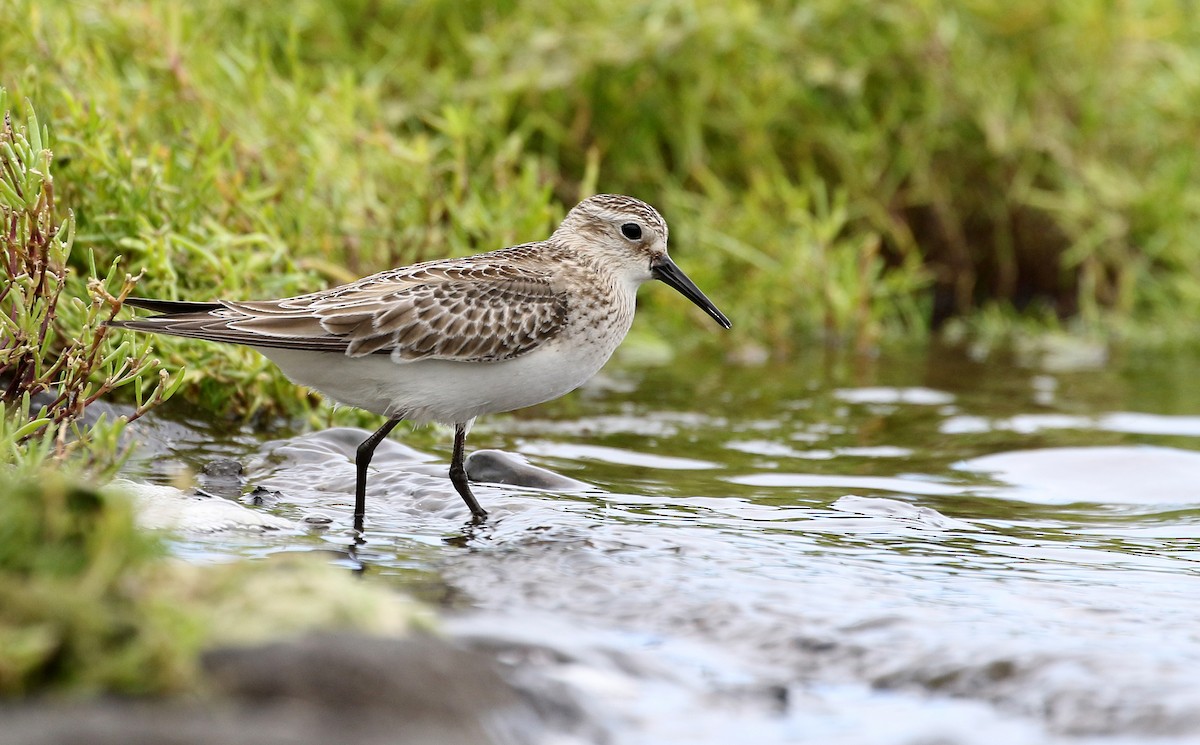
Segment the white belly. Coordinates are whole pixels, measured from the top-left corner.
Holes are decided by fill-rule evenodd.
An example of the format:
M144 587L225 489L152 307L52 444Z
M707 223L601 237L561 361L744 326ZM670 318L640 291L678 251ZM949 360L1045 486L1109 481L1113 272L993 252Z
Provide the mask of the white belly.
M516 359L490 363L431 360L397 363L385 354L353 358L337 353L268 348L255 348L277 364L292 381L317 390L338 402L386 416L398 416L410 421L454 423L466 422L480 415L514 410L554 399L582 385L604 365L621 338L610 344L565 345L555 340Z

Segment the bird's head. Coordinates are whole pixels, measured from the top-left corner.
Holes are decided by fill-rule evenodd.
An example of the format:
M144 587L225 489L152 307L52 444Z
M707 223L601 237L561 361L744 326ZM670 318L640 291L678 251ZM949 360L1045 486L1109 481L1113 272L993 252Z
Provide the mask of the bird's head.
M570 211L553 235L552 239L595 257L604 267L635 287L652 279L658 279L674 288L701 308L725 328L730 328L731 323L679 268L668 255L667 247L669 231L665 220L652 206L638 199L622 195L600 194L585 199Z

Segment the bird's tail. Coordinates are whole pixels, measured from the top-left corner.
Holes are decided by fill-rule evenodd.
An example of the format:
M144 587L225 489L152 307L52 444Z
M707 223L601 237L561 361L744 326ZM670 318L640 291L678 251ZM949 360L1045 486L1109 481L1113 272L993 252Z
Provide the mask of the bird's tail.
M171 330L177 318L197 313L204 317L210 312L224 307L218 302L208 302L177 301L146 298L128 297L124 301L124 305L153 311L162 315L129 320L113 320L104 324L110 327L161 333L176 333Z
M124 304L133 307L149 310L168 315L175 315L183 313L209 312L223 307L217 302L202 302L163 300L159 299L130 297L125 299Z

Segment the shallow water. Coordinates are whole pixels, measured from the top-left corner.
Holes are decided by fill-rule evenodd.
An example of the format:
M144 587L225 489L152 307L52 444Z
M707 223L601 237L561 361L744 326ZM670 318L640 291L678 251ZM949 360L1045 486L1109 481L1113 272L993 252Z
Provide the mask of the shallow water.
M501 652L516 677L529 670L558 683L581 710L564 742L671 743L1010 743L1200 741L1200 387L1194 383L1198 354L1065 364L1040 357L1018 363L974 362L956 351L935 351L870 359L815 359L793 365L744 368L715 363L646 369L617 368L568 399L477 424L468 447L502 449L583 483L553 492L480 484L475 492L492 517L475 528L445 476L450 440L436 453L415 452L394 438L377 452L368 501L367 542L350 554L351 458L363 431L335 430L274 440L246 434L220 441L198 423L169 426L166 451L132 462L131 475L164 480L174 462L198 468L220 456L243 461L248 485L269 489L262 507L291 528L183 534L177 552L198 562L299 550L336 551L346 565L443 606L448 631Z

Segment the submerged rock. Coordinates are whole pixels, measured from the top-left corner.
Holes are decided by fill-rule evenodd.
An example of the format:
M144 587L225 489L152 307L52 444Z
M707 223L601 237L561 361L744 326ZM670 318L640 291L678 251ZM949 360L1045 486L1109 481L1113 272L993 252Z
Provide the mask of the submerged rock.
M199 482L205 492L229 499L239 499L242 495L243 479L242 475L244 470L243 466L239 461L228 458L217 458L206 463L198 477Z
M470 480L485 483L494 483L521 486L530 488L552 490L572 490L592 488L588 484L531 464L518 456L503 451L486 449L473 452L467 457L464 465Z

